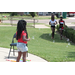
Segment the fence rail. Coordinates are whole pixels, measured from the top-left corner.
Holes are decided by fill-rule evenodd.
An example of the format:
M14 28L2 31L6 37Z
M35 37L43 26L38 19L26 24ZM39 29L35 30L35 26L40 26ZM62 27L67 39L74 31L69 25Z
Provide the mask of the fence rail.
M38 22L38 20L34 18L31 17L12 17L12 16L6 16L8 19L7 21L10 21L8 23L10 23L12 26L15 24L17 25L18 20L26 20L27 21L27 23L32 23L33 25L31 27L34 27L35 28L35 23L37 23ZM3 22L6 22L6 20L3 20L3 19L5 16L2 16L2 24ZM30 25L29 26L30 26Z

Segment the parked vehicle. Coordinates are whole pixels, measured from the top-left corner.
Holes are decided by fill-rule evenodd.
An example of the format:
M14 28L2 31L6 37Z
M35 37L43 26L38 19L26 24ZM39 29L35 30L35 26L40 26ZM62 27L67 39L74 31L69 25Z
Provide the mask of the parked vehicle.
M70 17L72 16L73 18L75 14L75 12L67 12L67 16Z

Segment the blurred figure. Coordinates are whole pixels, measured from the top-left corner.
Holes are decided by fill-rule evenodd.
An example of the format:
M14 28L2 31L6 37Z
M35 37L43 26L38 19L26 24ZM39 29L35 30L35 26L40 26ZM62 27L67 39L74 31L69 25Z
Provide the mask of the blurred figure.
M65 25L65 21L63 19L62 14L60 17L59 24L60 36L61 41L62 39L63 32ZM63 27L63 25L64 25L64 26Z
M49 23L50 26L51 24L52 36L51 38L53 39L54 38L55 26L57 24L57 20L56 22L54 15L52 13L51 19Z

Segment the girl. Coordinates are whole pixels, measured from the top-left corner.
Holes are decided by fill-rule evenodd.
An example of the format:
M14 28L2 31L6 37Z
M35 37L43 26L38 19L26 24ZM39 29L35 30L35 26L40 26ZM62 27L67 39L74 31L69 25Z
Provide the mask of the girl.
M51 17L50 23L49 21L49 25L51 25L52 35L52 40L54 38L55 26L57 24L57 20L56 22L55 18L53 14Z
M22 54L23 54L23 62L26 62L26 58L27 46L26 48L27 41L30 41L30 37L28 40L27 38L26 25L26 21L22 20L19 20L17 25L17 29L16 36L17 34L16 38L18 41L17 46L18 52L18 56L16 61L19 62L20 59Z
M65 25L65 21L63 19L62 14L60 17L59 24L60 36L61 41L62 39L63 32ZM64 24L64 28L63 26Z

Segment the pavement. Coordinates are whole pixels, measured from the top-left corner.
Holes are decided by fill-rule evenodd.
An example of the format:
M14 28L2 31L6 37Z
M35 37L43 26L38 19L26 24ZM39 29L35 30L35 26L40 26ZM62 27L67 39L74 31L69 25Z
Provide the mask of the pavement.
M8 59L8 54L10 49L8 48L4 48L0 47L0 62L11 62L6 60L13 60L15 61L17 57L18 53L19 52L15 52L15 56L13 56L13 52L10 53L10 58ZM28 62L48 62L42 58L32 54L28 53L28 57L26 59L30 61ZM21 58L22 58L22 57L21 56Z
M44 25L35 25L35 28L51 28Z

